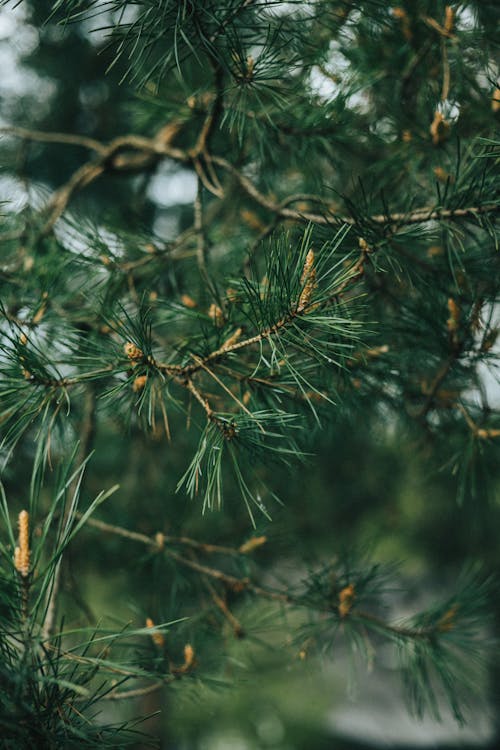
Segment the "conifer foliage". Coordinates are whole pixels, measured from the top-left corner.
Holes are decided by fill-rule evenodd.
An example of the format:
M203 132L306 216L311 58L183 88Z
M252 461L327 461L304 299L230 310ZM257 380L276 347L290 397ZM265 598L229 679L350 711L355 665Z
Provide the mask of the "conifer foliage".
M0 151L7 190L0 212L0 457L3 475L0 536L0 735L5 748L141 747L181 737L185 747L199 747L205 730L175 724L171 705L189 720L182 696L209 703L220 689L229 703L242 682L292 674L316 674L335 657L334 647L362 655L368 666L390 650L412 711L468 721L467 704L494 677L498 622L495 458L500 436L497 329L500 283L498 239L499 159L498 7L494 1L404 1L397 7L378 0L107 0L4 3L2 13L35 32L37 41L21 62L52 87L44 103L33 94L4 99ZM400 592L406 589L412 612L403 618ZM410 579L425 592L412 599Z

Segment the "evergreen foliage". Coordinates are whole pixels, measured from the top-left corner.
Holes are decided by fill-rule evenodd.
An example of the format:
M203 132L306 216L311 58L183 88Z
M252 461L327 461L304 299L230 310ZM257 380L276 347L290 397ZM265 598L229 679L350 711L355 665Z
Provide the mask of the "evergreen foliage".
M494 704L498 670L498 479L495 460L500 432L497 335L500 286L498 238L499 162L498 7L488 0L449 3L405 0L396 8L378 0L157 0L29 0L4 4L3 17L22 18L37 38L22 60L51 91L48 104L28 95L5 98L0 145L3 183L11 193L1 206L0 329L0 457L3 478L0 537L0 736L4 748L202 747L218 722L203 727L186 706L187 698L209 707L219 691L237 708L240 683L315 678L339 647L377 667L390 651L413 713L440 717L444 709L466 725L470 701ZM283 747L314 747L315 728L285 738ZM247 747L260 747L248 729Z

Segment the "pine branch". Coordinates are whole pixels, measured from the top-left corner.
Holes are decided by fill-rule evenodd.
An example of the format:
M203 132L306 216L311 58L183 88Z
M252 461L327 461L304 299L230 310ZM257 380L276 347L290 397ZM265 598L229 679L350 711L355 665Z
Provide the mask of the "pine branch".
M91 384L86 390L83 407L83 416L80 427L80 439L76 461L77 465L83 465L91 453L96 427L96 393ZM53 579L48 596L44 620L41 629L42 642L50 640L54 629L57 611L57 603L62 572L61 561L60 559L55 570ZM67 490L71 496L81 492L81 477L77 477ZM67 525L71 511L70 505L64 517L63 525Z
M90 518L87 525L89 525L111 534L152 547L159 554L163 554L206 578L219 581L234 593L250 593L258 597L292 606L316 608L321 612L329 613L333 615L345 599L342 595L334 605L326 599L315 604L306 596L284 589L280 590L256 584L250 577L239 578L229 574L218 568L203 565L194 558L186 557L167 547L157 545L157 536L152 537L134 532L119 526L104 523ZM441 618L435 619L432 623L412 627L390 623L378 616L360 609L351 604L347 607L340 607L339 617L343 622L348 616L351 621L367 624L385 635L409 640L420 639L432 639L446 633L455 626L456 611L448 617L448 607ZM222 554L236 554L237 550L216 547L213 551ZM189 540L189 547L199 548ZM172 539L173 544L179 540ZM201 550L206 551L204 544Z
M101 144L98 150L99 158L80 167L64 185L55 192L44 210L49 215L41 231L41 236L46 236L66 209L74 193L82 189L106 172L118 172L141 171L152 166L150 159L168 158L181 163L193 165L204 185L218 197L222 197L219 187L214 189L201 170L199 158L204 148L204 139L199 140L197 146L190 150L176 148L161 140L162 128L156 137L150 138L134 135L122 136L115 139L107 146ZM295 197L286 198L279 204L263 195L250 180L224 158L214 155L204 154L208 162L219 166L234 177L245 193L257 203L280 219L328 226L338 224L357 225L359 221L351 216L338 214L328 211L322 214L294 210L286 207ZM431 207L419 208L406 212L368 215L362 222L397 228L435 221L471 219L479 216L498 213L500 205L496 200L482 205L440 209ZM23 129L19 133L24 139L37 134ZM46 134L56 142L58 134ZM325 200L318 196L316 201L322 204ZM126 154L127 149L131 151L131 155Z

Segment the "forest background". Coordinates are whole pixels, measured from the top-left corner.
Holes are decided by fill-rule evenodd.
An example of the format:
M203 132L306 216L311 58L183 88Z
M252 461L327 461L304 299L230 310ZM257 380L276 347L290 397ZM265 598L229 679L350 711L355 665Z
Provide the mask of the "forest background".
M0 406L3 486L0 723L6 747L146 747L218 749L358 747L372 744L497 747L498 661L498 441L500 436L497 333L500 280L495 220L498 215L498 9L493 2L312 2L128 2L28 1L0 9L1 315Z

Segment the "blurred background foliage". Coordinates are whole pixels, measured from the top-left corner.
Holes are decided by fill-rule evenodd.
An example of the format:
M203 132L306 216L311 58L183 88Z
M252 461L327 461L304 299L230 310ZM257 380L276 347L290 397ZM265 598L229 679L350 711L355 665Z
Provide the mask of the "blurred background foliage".
M495 371L500 276L494 222L498 207L498 5L493 2L403 2L397 8L381 2L110 2L29 0L0 10L0 61L8 72L0 83L0 152L4 242L0 295L12 361L4 356L3 481L13 516L26 504L32 467L45 462L48 434L55 465L85 432L81 447L93 450L81 489L84 500L117 483L121 489L98 511L99 520L152 537L159 532L237 548L250 538L265 536L267 542L230 566L233 576L254 576L273 589L296 585L328 565L355 569L375 563L389 571L384 613L397 620L446 598L465 564L480 565L484 579L499 569L498 441L500 392ZM444 724L408 720L393 655L340 624L322 635L307 612L225 591L230 617L216 603L217 594L191 571L144 545L90 526L81 531L65 554L57 612L72 626L132 622L133 628L187 618L167 632L168 657L182 665L185 644L193 645L198 669L155 694L104 707L105 721L152 715L139 725L167 749L356 748L374 744L497 747L498 650L490 650L462 729L450 719L439 689L429 702L442 708ZM230 316L227 289L248 273L252 257L262 279L263 247L272 255L284 225L294 246L304 231L295 217L268 210L294 193L297 214L346 216L353 224L339 251L349 268L365 241L371 253L347 298L348 313L361 324L360 342L351 340L341 368L318 372L317 389L333 394L317 423L299 403L292 409L306 414L298 441L305 455L288 466L249 457L272 520L257 510L253 529L235 477L226 476L223 508L201 514L201 501L176 490L197 446L204 415L185 401L168 413L171 440L147 422L125 361L117 380L93 380L71 400L71 416L57 426L9 422L30 387L18 364L41 380L52 377L53 354L62 363L57 377L109 363L123 344L110 342L119 318L132 308L128 340L147 345L147 321L138 333L136 311L150 307L166 332L175 324L180 355L197 341L220 346L231 325L218 332L211 304ZM215 112L209 152L233 165L269 202L254 200L231 169L203 166L203 182L225 184L223 200L198 181L195 165L145 156L141 162L113 168L74 195L65 216L44 232L39 209L89 158L82 145L20 136L7 128L75 134L106 143L129 132L151 139L170 123L169 144L188 152L206 121L207 111ZM480 208L461 220L395 222L369 218L436 207L445 210ZM190 235L175 256L175 241L196 222L196 191L203 205L209 272L199 265L200 247ZM277 400L257 385L249 395L251 408L281 409L291 381L284 374ZM331 242L340 222L313 222L313 247ZM500 628L498 598L492 627L483 619L478 590L478 630L486 643ZM53 480L49 465L41 492L40 509L49 509ZM12 340L12 329L37 342L29 356ZM139 660L154 671L160 658L153 641ZM85 426L89 402L98 405L95 424ZM8 390L16 377L21 390Z

